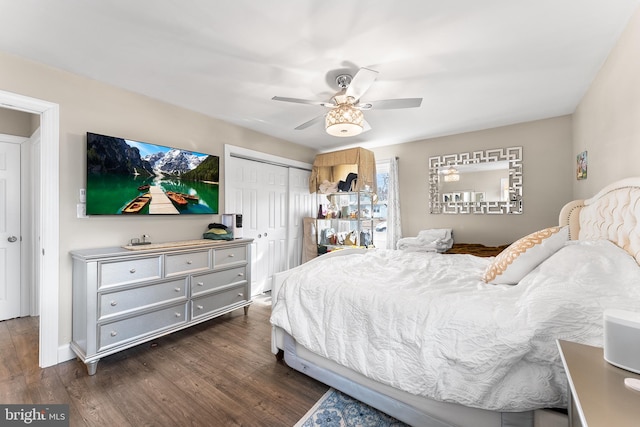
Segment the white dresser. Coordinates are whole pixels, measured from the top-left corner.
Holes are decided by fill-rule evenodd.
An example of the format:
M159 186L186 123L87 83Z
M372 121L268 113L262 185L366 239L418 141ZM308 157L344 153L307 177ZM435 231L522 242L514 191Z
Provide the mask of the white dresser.
M116 247L72 251L73 267L73 312L71 348L87 366L89 375L95 375L100 358L153 339L216 317L242 307L246 316L251 300L250 239L237 239L232 241L214 241L192 245L132 250Z

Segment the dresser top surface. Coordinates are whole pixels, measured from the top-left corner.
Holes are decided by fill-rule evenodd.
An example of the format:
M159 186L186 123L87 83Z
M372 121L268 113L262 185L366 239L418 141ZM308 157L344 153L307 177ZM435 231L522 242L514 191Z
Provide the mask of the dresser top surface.
M200 249L221 248L231 247L251 243L254 239L244 239L240 238L229 241L204 239L183 241L156 243L147 245L106 247L76 250L70 251L71 257L87 260L109 257L132 256L184 251L191 251Z
M640 378L640 375L619 368L608 363L604 358L602 348L585 345L567 341L559 340L558 343L573 395L584 423L590 427L607 426L614 426L619 427L640 425L640 392L629 389L624 384L624 378Z

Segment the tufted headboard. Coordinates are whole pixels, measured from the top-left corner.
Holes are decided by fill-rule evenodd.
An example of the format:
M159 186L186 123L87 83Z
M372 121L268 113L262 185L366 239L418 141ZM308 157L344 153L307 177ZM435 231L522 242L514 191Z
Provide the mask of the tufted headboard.
M584 240L607 239L624 249L640 263L640 177L634 177L618 181L604 188L593 197L586 200L575 200L565 205L560 212L559 221L560 226L568 225L570 239L574 240L578 239Z

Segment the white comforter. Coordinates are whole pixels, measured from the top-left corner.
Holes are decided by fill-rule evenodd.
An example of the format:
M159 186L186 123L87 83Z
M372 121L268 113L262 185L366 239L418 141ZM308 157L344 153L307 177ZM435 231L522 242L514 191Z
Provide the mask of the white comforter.
M544 262L515 286L486 284L479 279L491 258L381 250L370 250L363 254L330 257L302 265L287 278L275 299L271 322L285 330L308 349L376 380L417 395L491 410L522 411L545 407L566 407L566 380L555 342L558 338L602 346L602 311L608 307L640 311L640 268L631 257L608 241L576 243L572 242Z

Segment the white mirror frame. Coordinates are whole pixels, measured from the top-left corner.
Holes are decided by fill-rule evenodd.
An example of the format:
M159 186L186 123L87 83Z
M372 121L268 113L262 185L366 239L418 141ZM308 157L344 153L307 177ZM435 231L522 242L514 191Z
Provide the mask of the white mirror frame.
M499 149L491 149L466 153L451 154L429 157L429 212L433 214L519 214L523 212L522 196L523 192L522 147L510 147ZM439 184L442 177L439 171L445 168L462 165L488 163L498 161L509 161L509 201L459 202L454 201L448 202L442 202L439 192Z

